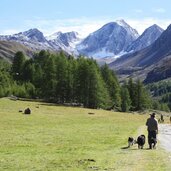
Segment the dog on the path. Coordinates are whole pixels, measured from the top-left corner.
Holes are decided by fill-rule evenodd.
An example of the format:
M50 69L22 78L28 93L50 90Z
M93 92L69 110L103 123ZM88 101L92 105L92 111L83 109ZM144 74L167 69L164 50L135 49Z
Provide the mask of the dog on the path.
M150 140L150 149L155 149L156 147L157 142L156 138L153 138L153 136Z
M142 135L138 136L137 140L138 148L139 149L143 149L145 142L145 135Z
M128 140L128 147L134 146L132 145L136 143L136 141L133 137L129 137Z

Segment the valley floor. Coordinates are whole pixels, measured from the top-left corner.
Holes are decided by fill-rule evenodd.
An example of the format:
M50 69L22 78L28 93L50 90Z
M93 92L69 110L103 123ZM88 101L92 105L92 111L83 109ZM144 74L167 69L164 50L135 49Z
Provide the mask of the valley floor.
M161 148L162 146L161 138L157 150L148 150L148 144L145 145L144 149L138 149L136 144L132 148L127 148L127 140L130 135L136 137L141 134L147 135L145 124L148 115L128 113L120 113L101 110L96 110L81 108L77 108L58 106L51 104L36 102L13 101L2 97L0 100L0 171L51 171L91 171L95 170L102 171L165 171L170 171L171 166L170 153ZM32 110L31 115L25 115L18 110L23 110L28 107Z

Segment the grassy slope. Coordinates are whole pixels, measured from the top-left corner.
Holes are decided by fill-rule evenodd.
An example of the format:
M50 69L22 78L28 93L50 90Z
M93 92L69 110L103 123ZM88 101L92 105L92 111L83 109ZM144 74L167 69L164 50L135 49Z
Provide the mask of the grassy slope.
M146 118L146 116L110 112L101 110L94 110L88 109L53 106L46 104L34 102L29 102L13 101L6 99L0 99L0 170L10 170L14 171L23 170L60 170L58 171L67 170L73 171L82 170L114 170L123 171L156 170L160 171L165 170L170 170L169 158L167 158L167 154L162 149L152 150L146 150L147 143L144 150L138 150L136 145L130 149L121 149L127 145L127 140L128 136L132 135L136 136L146 132L144 125ZM29 117L18 112L19 109L23 109L29 106L32 110L32 113ZM94 112L94 115L89 115L88 112ZM93 159L96 161L90 161L87 159Z
M33 52L31 49L19 43L10 41L0 41L0 57L1 57L10 61L11 61L17 51L21 51L25 54L29 56L32 56Z

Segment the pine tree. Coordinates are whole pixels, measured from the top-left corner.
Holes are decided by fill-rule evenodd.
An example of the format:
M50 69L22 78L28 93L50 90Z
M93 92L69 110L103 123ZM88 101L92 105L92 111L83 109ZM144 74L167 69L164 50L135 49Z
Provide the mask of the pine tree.
M21 81L23 78L23 69L25 61L26 60L24 55L23 52L20 51L16 53L13 60L12 67L12 73L14 80L19 81Z
M1 84L0 87L0 98L5 96L4 88Z
M152 108L156 110L160 110L160 104L157 100L153 100L152 104Z
M130 110L131 106L131 101L130 97L129 92L126 85L123 85L121 89L121 110L124 112L128 112Z
M137 90L136 96L137 94L136 98L137 96L137 104L136 108L137 110L141 110L146 109L151 107L151 103L148 92L146 91L141 81L139 80L137 80L136 87L136 92Z
M28 60L24 63L23 72L23 76L22 80L26 82L33 82L34 78L35 70L34 66L33 61L31 58L30 60Z
M109 68L106 63L105 65L101 67L101 72L102 76L107 88L109 94L111 99L111 105L117 107L115 108L120 108L121 103L120 90L120 86L116 76L114 72L111 70Z
M43 71L43 75L42 80L44 84L41 86L42 88L41 90L44 98L48 100L50 100L54 101L55 99L55 94L57 81L56 80L56 72L55 63L54 56L50 56L46 58L45 63L43 69L44 69Z
M132 78L130 78L128 82L128 89L131 101L131 110L136 110L137 104L137 89L135 88L137 88L135 83L134 83Z
M44 83L43 82L43 71L40 64L38 63L34 63L34 70L35 70L33 78L33 83L36 89L36 91L37 97L42 98L43 97L42 93L43 95L42 91L42 87Z
M131 77L128 82L128 90L130 95L131 103L131 109L129 110L141 110L149 108L152 106L151 101L149 94L140 80L138 80L135 82L134 83Z
M67 62L68 62L66 57L64 53L62 51L60 54L56 56L55 60L56 68L56 81L57 81L55 93L55 98L58 103L63 103L67 101L67 94L66 96L67 92L67 65L68 67Z
M160 110L168 112L170 112L170 110L167 104L166 103L162 103L160 106Z
M75 57L69 56L67 64L67 72L66 77L67 81L66 88L66 97L67 97L66 101L70 103L71 102L75 102L76 98L75 96L76 88L75 89L76 85L76 78L75 78L77 67L77 63L75 59L73 58Z
M10 75L10 68L11 68L10 64L5 61L4 62L1 58L0 61L0 97L2 97L6 96L10 94L10 89L12 88L10 88L12 84L12 77Z
M101 76L100 70L99 70L98 66L94 60L90 59L85 59L81 57L78 60L77 79L77 85L76 83L77 89L77 93L76 93L78 101L79 102L83 103L85 107L94 108L102 107L106 107L107 104L109 99L109 96L103 80Z

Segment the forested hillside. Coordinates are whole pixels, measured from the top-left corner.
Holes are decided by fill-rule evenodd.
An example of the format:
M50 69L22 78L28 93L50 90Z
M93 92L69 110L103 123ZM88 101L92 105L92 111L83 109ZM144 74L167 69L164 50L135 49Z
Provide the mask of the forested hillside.
M153 104L154 102L154 109L162 110L166 111L170 111L171 109L171 81L169 80L163 80L165 81L161 81L156 83L152 83L147 85L147 88L151 93L152 96L154 100Z
M76 59L72 56L68 56L62 52L56 54L52 54L48 51L43 50L35 54L33 58L27 60L22 52L17 52L14 57L12 65L11 65L1 59L0 64L0 96L2 97L12 95L19 97L28 98L32 98L43 99L44 101L53 102L59 104L80 105L90 108L95 108L114 109L120 111L130 111L141 110L154 107L151 105L153 104L150 98L148 93L141 82L138 80L133 82L132 78L121 86L118 81L117 77L113 71L109 69L107 65L101 67L97 64L95 60L87 58L81 56Z

